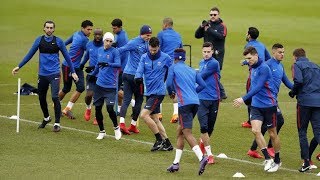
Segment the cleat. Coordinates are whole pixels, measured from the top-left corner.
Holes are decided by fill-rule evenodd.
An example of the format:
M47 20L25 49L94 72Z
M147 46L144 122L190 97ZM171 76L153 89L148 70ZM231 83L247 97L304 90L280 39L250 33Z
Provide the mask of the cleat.
M267 151L269 155L273 158L275 157L275 152L273 147L269 148L267 148Z
M160 121L162 121L162 117L163 117L161 113L158 113L159 122Z
M201 150L203 155L206 154L206 150L205 149L204 144L201 138L199 138L199 146Z
M261 159L262 157L258 152L257 150L253 150L249 149L249 152L248 150L247 155L249 155L251 157Z
M169 144L165 142L161 148L158 150L165 151L172 151L174 149L171 143Z
M270 169L271 169L273 163L273 159L267 159L269 160L265 160L264 163L264 170L267 171Z
M105 138L106 134L105 132L100 132L97 137L96 139L99 140L101 140Z
M245 128L252 128L251 124L249 123L247 122L249 121L246 121L242 123L242 127Z
M208 163L208 157L207 156L203 156L202 161L201 159L198 173L198 175L204 174L202 173L205 171L205 167Z
M168 171L171 173L173 173L179 170L179 163L175 163L177 164L173 164L168 167L167 170Z
M164 142L162 141L157 141L156 139L156 141L152 148L151 149L152 153L154 151L156 151L162 148L164 144Z
M62 128L58 125L54 125L53 128L53 132L59 132L61 129Z
M114 131L115 135L115 139L118 140L121 138L122 134L120 130L119 126L117 126Z
M93 125L98 125L98 123L96 119L97 118L94 118Z
M171 119L170 122L173 123L177 123L178 121L178 114L173 114Z
M281 163L277 163L273 162L270 169L267 170L267 172L276 172L280 167L282 163L280 162Z
M86 109L84 116L84 119L87 121L91 120L90 119L91 113L91 109Z
M138 128L135 126L131 124L129 128L127 129L130 133L131 132L138 134L140 132Z
M316 157L317 160L320 161L320 152Z
M64 116L65 116L70 119L76 119L73 114L71 110L69 108L65 108L62 112Z
M305 172L310 170L311 168L310 164L309 166L305 166L304 163L299 170L299 172Z
M38 127L38 129L42 128L46 128L45 127L50 121L51 123L51 118L50 116L48 121L43 120L42 122Z
M213 155L209 155L208 158L208 164L214 164L215 162Z
M128 130L125 125L125 123L120 123L120 131L125 135L130 135L131 134Z
M314 165L313 161L310 160L309 162L310 164L310 170L313 169L317 169L317 167L318 166ZM304 166L304 162L303 161L302 166Z

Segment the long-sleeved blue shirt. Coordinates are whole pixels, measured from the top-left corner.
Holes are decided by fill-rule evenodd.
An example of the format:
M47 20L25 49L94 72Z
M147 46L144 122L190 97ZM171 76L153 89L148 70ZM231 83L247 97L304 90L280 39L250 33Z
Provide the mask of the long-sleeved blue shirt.
M87 36L81 31L77 31L79 32L76 32L70 37L65 41L65 45L72 43L69 50L69 55L73 64L74 68L79 68L82 56L83 56L85 49L86 51L86 46L89 40ZM68 66L66 62L67 61L63 61L63 65Z
M174 54L174 50L178 48L182 48L183 47L181 35L173 29L172 28L168 28L159 32L157 36L160 42L160 47L161 51L167 54L171 57L172 61L174 59L173 54Z
M251 106L259 108L265 108L270 107L277 106L276 92L271 71L268 65L261 59L259 59L257 63L251 66L252 67L251 72L251 86L249 91L246 95L242 97L244 101L248 100L248 99L252 98Z
M97 64L98 60L98 49L101 47L103 47L103 41L98 42L92 41L90 41L86 46L86 51L80 64L85 65L90 58L89 65L90 66L95 66ZM92 72L89 74L92 75Z
M141 56L148 51L148 42L144 41L144 39L139 36L131 40L125 45L120 48L118 48L120 54L124 53L125 52L129 52L128 56L128 60L124 70L124 73L128 74L135 75Z
M287 88L292 89L293 85L289 80L284 70L283 64L279 61L273 58L272 58L267 61L266 62L266 63L269 67L272 73L274 83L275 87L276 95L277 98L280 88L281 82L283 82Z
M39 70L38 74L42 76L46 76L60 73L60 64L59 53L39 53ZM51 41L53 41L53 37L56 37L56 42L59 48L59 49L66 60L66 62L69 66L70 68L72 73L74 73L75 72L68 53L66 47L63 42L59 37L53 36L44 36L44 41L49 42L55 43ZM39 48L40 42L43 36L39 36L34 42L31 48L27 54L19 64L18 67L21 68L30 60L37 51Z
M166 72L171 65L172 63L170 56L165 53L164 53L159 50L157 54L153 56L148 52L148 53L142 55L139 64L137 71L135 75L135 78L142 78L144 74L144 78L146 89L145 95L147 96L154 95L165 95L165 90L166 92L164 80Z
M271 58L270 54L266 48L264 44L256 40L250 40L245 46L245 48L252 46L253 47L257 50L259 58L260 59L264 61L266 61L270 59Z
M118 48L122 47L127 44L129 40L128 37L127 33L122 28L122 30L118 32L115 36L115 41L117 49ZM124 52L120 54L121 64L121 70L123 71L127 63L128 56L128 52Z
M199 100L198 95L197 93L204 89L206 86L206 84L199 73L196 73L196 71L190 67L185 64L184 61L180 61L176 63L175 63L170 66L166 83L168 93L172 95L172 92L176 92L176 96L178 97L178 105L179 107L191 104L199 104ZM198 86L195 86L197 82Z
M95 71L91 74L94 76L98 73L97 78L96 84L102 87L107 88L116 88L118 85L118 78L119 68L121 67L120 60L120 55L117 49L113 47L107 48L109 49L104 49L104 47L102 47L98 49L98 62L95 67ZM101 63L101 62L105 63L109 63L107 67L99 67L98 63Z
M292 70L294 85L292 89L293 93L298 96L297 97L297 102L298 104L303 106L320 107L320 67L316 64L312 62L308 59L304 57L299 57L293 65Z
M201 60L199 64L199 73L205 82L207 86L201 91L198 94L199 99L204 100L216 100L220 99L220 91L219 87L220 71L219 62L215 59L212 56L211 58L206 60L204 59Z

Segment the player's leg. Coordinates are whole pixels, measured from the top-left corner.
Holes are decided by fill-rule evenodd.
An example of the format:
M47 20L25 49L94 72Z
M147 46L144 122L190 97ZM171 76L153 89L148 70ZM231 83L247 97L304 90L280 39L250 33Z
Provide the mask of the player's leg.
M49 115L47 100L46 100L48 88L49 86L49 82L46 76L40 76L39 74L38 79L38 96L40 104L41 109L44 117L42 122L39 126L38 128L44 128L48 122L49 123L51 121L51 117Z

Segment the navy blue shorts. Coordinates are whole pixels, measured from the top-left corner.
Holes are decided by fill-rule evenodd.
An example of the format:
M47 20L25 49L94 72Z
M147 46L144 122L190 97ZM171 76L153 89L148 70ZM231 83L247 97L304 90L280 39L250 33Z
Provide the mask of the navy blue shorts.
M96 85L94 90L94 94L93 98L94 100L93 104L96 106L101 106L104 104L104 100L105 101L107 105L113 105L115 104L116 96L116 89L114 88L105 88L98 85Z
M200 129L201 133L207 133L211 134L214 128L217 117L219 105L219 100L200 100L200 104L198 109L198 113L197 114L200 126Z
M62 65L63 83L64 85L62 90L65 94L66 93L70 92L72 86L72 82L74 82L73 77L72 79L70 68L68 66ZM79 79L78 82L75 82L76 86L76 91L80 92L81 94L85 89L84 75L83 71L78 68L75 68L75 72L77 75Z
M93 91L95 87L97 78L92 78L92 75L87 74L86 79L86 90L89 91ZM91 78L93 80L88 80Z
M144 109L148 109L148 110L152 111L151 114L156 114L160 113L160 105L162 102L164 98L164 95L149 95L151 96L147 96L146 103L144 107Z
M178 112L179 118L179 123L182 129L186 128L191 129L192 129L193 121L194 118L197 113L199 104L190 104L188 105L187 105L179 107Z
M250 117L250 121L253 120L259 120L263 122L263 125L266 125L268 129L271 128L276 127L277 123L277 106L270 107L266 108L259 108L251 106Z
M38 93L41 94L45 94L46 96L50 83L51 89L51 94L52 98L57 98L59 93L60 87L60 73L56 74L45 76L38 75Z

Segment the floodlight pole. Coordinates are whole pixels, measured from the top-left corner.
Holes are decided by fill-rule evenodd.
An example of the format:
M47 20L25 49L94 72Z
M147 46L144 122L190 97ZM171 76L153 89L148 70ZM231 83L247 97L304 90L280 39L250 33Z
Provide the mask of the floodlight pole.
M18 91L17 104L17 119L16 132L19 133L19 128L20 114L20 94L21 96L20 92L21 80L21 78L18 78L18 89L17 93Z

